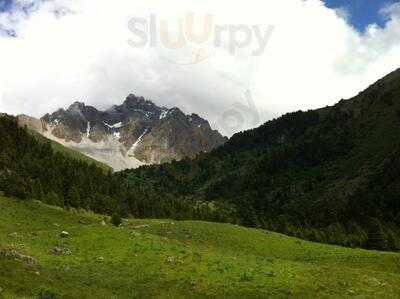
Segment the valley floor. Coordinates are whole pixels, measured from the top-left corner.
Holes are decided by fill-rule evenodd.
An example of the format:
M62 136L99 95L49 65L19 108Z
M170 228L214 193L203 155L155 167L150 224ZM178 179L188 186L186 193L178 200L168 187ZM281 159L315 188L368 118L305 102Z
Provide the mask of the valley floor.
M24 202L0 197L0 298L24 298L42 295L43 298L113 298L330 298L400 298L400 254L351 249L308 242L261 230L249 229L232 225L186 221L180 222L169 220L127 220L118 228L102 223L103 216L85 213L69 212L37 202ZM61 238L61 231L69 232L68 237Z

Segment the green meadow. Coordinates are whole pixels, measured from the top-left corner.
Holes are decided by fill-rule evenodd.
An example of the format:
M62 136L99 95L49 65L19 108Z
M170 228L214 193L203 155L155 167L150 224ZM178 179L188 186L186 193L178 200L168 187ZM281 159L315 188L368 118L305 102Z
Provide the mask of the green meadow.
M394 253L351 249L309 242L262 230L250 229L234 225L189 221L125 219L120 227L112 226L109 218L82 211L68 211L35 201L23 201L0 197L0 298L352 298L400 298L400 254ZM63 230L69 234L62 236Z

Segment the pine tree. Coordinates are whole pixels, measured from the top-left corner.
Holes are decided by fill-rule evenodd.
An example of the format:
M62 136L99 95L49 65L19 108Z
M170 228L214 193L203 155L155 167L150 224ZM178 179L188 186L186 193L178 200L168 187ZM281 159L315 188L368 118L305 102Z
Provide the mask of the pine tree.
M367 246L372 249L380 249L387 250L389 246L386 234L382 225L377 218L371 218L369 219L368 228L368 237Z
M50 205L53 205L58 206L63 205L63 203L59 196L53 191L51 191L45 195L42 200L46 203Z
M80 194L78 188L74 186L75 187L70 188L67 194L66 198L66 202L67 206L71 206L72 207L77 208L81 207L81 199Z
M114 226L118 227L122 224L122 220L119 214L113 214L112 219L111 217L111 222Z

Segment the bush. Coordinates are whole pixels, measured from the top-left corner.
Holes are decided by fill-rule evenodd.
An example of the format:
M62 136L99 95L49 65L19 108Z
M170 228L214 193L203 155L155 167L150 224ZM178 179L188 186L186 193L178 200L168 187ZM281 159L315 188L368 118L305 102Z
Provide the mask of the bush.
M118 227L122 224L122 220L120 216L118 214L114 214L111 219L111 222L114 226Z
M50 205L58 206L62 205L62 202L56 192L50 191L52 192L47 193L42 199L42 201Z

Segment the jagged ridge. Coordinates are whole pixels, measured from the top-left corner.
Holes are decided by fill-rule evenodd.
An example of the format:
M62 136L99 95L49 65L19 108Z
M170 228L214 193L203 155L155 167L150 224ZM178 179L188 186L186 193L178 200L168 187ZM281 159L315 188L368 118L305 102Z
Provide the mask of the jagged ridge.
M93 107L80 102L73 103L67 110L61 109L51 114L47 114L38 121L25 116L20 117L20 121L46 136L63 144L111 166L116 170L134 168L143 164L157 164L181 159L185 157L194 158L199 152L208 152L226 142L227 138L223 137L218 131L212 129L207 121L195 114L189 115L184 114L180 109L175 107L171 109L159 107L149 100L130 94L122 104L114 106L105 111L100 111Z

